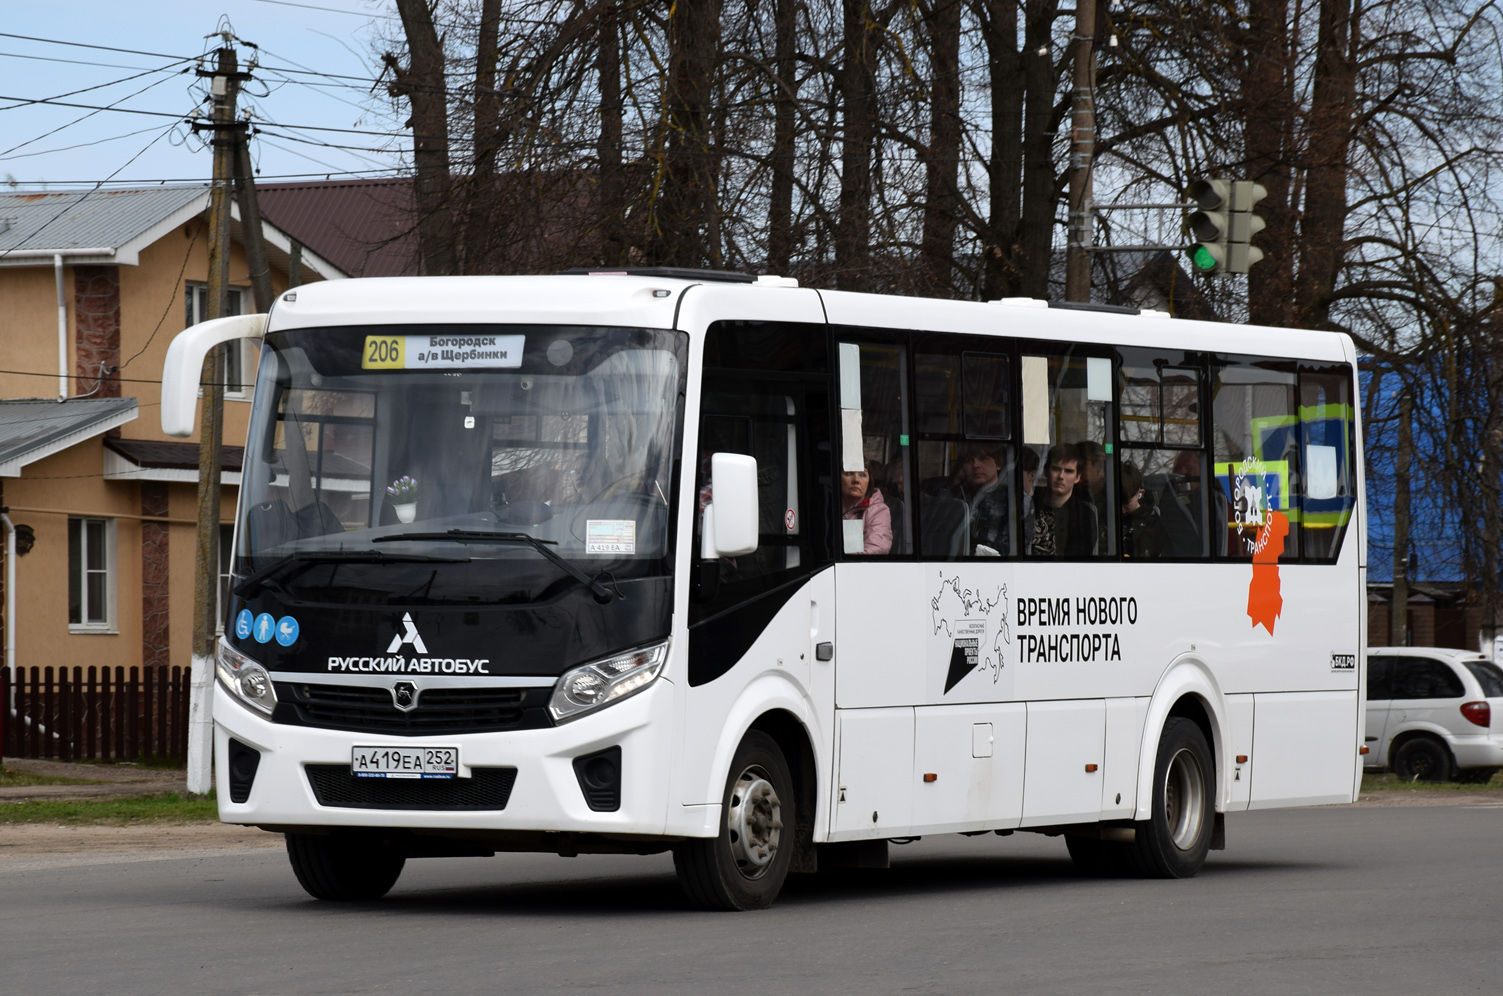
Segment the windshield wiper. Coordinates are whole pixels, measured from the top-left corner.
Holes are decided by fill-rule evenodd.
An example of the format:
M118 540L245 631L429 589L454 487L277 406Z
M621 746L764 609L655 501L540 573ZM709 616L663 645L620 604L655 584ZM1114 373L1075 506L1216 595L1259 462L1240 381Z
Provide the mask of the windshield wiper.
M608 604L613 598L612 592L596 578L591 578L570 562L548 547L556 545L556 541L543 540L524 532L516 532L485 530L466 530L457 528L441 532L418 532L386 534L372 538L372 542L392 542L410 540L443 540L455 542L515 542L528 544L540 554L587 587L599 604ZM625 598L617 587L614 597Z
M428 555L390 553L378 550L351 551L347 550L330 550L326 551L297 551L271 563L242 578L233 587L234 595L243 596L257 585L294 566L300 566L305 569L323 563L374 563L397 562L442 563L468 563L471 557L439 557Z

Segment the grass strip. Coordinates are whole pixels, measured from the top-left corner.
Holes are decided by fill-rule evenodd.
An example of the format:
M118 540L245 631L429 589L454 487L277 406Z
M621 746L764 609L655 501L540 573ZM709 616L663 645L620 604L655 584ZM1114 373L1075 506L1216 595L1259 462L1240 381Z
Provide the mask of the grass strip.
M105 784L97 780L59 776L42 775L28 771L0 766L0 787L25 787L45 785L88 785Z
M1429 782L1404 780L1390 772L1363 776L1361 792L1366 793L1448 793L1469 795L1482 793L1503 795L1503 779L1496 775L1487 783Z
M205 798L195 798L176 793L110 799L74 801L28 801L0 804L0 823L50 823L70 825L108 825L121 826L160 823L207 823L217 821L217 803L212 794Z

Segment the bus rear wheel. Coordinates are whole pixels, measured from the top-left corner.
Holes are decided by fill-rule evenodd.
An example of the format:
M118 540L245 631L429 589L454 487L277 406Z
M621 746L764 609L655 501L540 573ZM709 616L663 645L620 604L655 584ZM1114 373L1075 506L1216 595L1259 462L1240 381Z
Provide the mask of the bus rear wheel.
M1157 878L1186 878L1195 876L1204 864L1211 842L1215 822L1214 791L1214 765L1207 741L1199 726L1184 717L1170 717L1161 734L1155 765L1151 819L1137 822L1135 838L1128 852L1139 876Z
M708 910L752 910L770 908L787 877L792 854L795 797L790 769L777 743L765 733L751 730L736 751L724 793L720 831L716 837L683 840L674 847L674 863L682 889L692 903Z
M373 841L351 834L320 835L288 833L285 841L290 862L301 887L313 898L334 901L373 901L381 898L392 888L405 866L405 857Z

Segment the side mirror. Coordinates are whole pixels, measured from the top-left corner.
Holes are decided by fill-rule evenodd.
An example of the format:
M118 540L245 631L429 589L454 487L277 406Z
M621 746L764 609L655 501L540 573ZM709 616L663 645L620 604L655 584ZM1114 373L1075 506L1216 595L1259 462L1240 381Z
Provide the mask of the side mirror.
M711 503L705 508L701 556L705 559L748 555L758 548L759 511L757 481L757 463L754 457L731 453L714 453L711 458Z
M210 349L223 343L245 338L260 338L264 335L268 316L263 314L224 317L196 324L177 335L169 346L163 369L160 423L165 434L187 438L194 433L199 389L201 383L204 358Z

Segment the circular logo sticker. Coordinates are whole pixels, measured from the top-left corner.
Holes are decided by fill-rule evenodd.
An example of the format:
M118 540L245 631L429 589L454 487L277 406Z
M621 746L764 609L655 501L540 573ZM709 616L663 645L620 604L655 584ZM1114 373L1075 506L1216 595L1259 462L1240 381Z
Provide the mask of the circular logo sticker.
M263 612L256 617L253 624L253 636L256 641L263 644L267 643L273 639L275 628L275 622L271 614Z
M796 524L796 512L792 509L788 509L785 513L785 524L787 531L791 532L795 530Z
M291 646L297 639L299 634L299 626L296 620L290 616L285 616L276 621L275 639L283 647Z
M249 609L242 609L236 619L234 632L239 639L243 640L251 637L254 617Z

